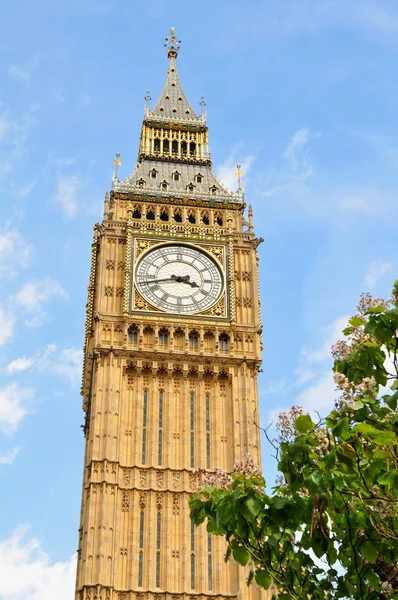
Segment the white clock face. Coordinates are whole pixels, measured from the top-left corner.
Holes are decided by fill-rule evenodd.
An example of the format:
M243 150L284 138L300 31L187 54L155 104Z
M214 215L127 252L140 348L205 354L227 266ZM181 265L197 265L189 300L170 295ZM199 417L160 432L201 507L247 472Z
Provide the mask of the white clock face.
M148 252L137 264L135 278L137 287L142 296L150 303L163 311L186 314L199 313L209 308L217 302L223 290L223 279L221 271L216 262L205 253L189 246L175 244L158 247Z

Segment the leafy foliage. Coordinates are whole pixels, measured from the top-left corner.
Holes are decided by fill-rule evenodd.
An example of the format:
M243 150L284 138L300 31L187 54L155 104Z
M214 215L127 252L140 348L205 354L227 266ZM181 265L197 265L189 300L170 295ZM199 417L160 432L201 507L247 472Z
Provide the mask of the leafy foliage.
M266 590L276 585L279 600L288 599L398 599L398 280L394 286L392 299L386 302L368 295L362 296L355 315L344 331L346 339L333 346L335 382L341 394L334 409L326 418L315 422L297 406L282 415L279 422L279 442L276 446L280 481L270 496L265 490L265 482L258 468L249 457L237 464L233 473L228 474L219 469L215 473L199 472L203 487L190 500L191 516L197 526L207 519L207 530L213 534L225 536L228 544L226 560L231 557L242 566L251 565L248 585L254 580Z

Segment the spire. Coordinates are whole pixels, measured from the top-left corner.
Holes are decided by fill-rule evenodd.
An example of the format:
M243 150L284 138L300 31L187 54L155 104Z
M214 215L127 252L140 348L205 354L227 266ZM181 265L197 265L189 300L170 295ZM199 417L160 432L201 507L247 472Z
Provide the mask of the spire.
M195 113L186 96L179 78L176 63L176 61L181 42L175 37L175 30L172 26L170 35L166 40L167 54L169 62L166 82L159 98L153 110L148 110L147 118L153 118L165 121L182 121L192 123L203 123L203 119Z

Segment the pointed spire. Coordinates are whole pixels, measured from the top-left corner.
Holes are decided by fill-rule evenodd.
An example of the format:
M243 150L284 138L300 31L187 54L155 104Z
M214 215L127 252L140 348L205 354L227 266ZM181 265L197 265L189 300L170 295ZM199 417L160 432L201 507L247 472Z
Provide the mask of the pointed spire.
M166 40L165 45L168 49L167 55L169 60L167 79L161 94L154 108L147 111L147 118L154 118L166 121L182 121L202 123L203 119L195 113L186 96L179 78L176 64L176 60L181 42L176 38L174 29L172 26L170 35Z

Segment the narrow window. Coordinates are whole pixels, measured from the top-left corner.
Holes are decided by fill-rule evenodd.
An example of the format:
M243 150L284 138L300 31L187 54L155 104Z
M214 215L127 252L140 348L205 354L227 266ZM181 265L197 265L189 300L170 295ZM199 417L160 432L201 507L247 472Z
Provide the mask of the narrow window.
M223 221L221 217L219 216L217 216L216 221L219 226L222 226L223 225Z
M208 589L211 590L212 590L212 555L210 554L208 554Z
M210 191L212 195L216 195L217 193L217 188L216 186L212 186L210 189Z
M195 550L195 525L193 520L191 518L191 552L194 552Z
M187 155L187 143L186 141L182 141L181 144L181 152L183 156Z
M194 438L195 418L195 399L194 394L190 394L190 431L191 429L190 436L190 467L194 469L195 463L195 442Z
M143 581L143 553L141 550L139 553L139 560L138 579L138 587L142 587Z
M164 154L169 154L169 140L163 140L163 150Z
M142 587L143 583L143 558L144 536L144 513L142 510L140 513L140 517L139 540L139 549L140 547L139 556L138 581L138 587Z
M193 156L196 154L196 144L193 142L191 142L190 145L190 155Z
M147 415L148 395L148 391L144 389L143 406L143 419L142 442L142 464L145 465L146 461L146 444L147 428L146 430L147 424Z
M191 394L190 397L190 428L192 432L194 429L194 400L195 402L194 394Z
M205 225L209 225L209 217L205 214L204 216L203 214L202 220Z
M159 429L158 434L158 466L162 466L162 458L163 436L163 408L164 392L160 390L159 395L159 418L158 425Z
M154 152L156 153L160 153L160 139L156 138L155 137L154 144ZM156 174L155 176L154 178L156 178ZM153 175L151 176L153 177Z
M207 469L210 469L210 399L209 395L206 395L206 465Z
M141 212L137 207L133 212L133 218L136 219L140 219L141 217Z
M137 343L138 341L138 334L137 329L135 329L132 325L128 330L128 338L129 342L133 343Z
M168 185L167 181L163 181L161 184L161 189L165 191L168 189Z
M196 223L196 219L194 214L190 214L188 217L188 221L193 224L195 224Z
M163 221L167 221L169 220L169 216L167 210L162 210L162 212L160 214L160 220Z
M152 209L148 209L146 213L146 219L149 220L155 220L155 214L153 210Z
M191 589L195 589L195 553L194 555L195 549L195 526L193 520L191 520Z
M194 190L195 189L193 184L192 183L187 186L187 192L188 190L191 194Z
M145 185L145 180L141 178L142 179L139 179L137 183L138 185L138 187L143 188Z
M190 334L189 337L189 347L197 349L198 347L198 335L196 334Z
M156 555L156 587L159 588L160 586L160 552L157 552Z
M220 334L219 339L219 349L222 350L228 350L228 335L226 334Z
M168 343L168 333L166 332L160 332L159 335L159 344L162 345L167 345Z
M203 178L201 174L197 174L196 178L196 182L198 183L202 183Z
M179 181L180 179L180 173L177 171L175 171L172 176L173 180L175 181Z
M172 153L175 157L178 153L178 142L174 140L173 142L172 140Z
M152 169L150 172L151 179L156 179L157 177L157 173L156 169Z
M159 510L157 513L157 522L156 545L156 550L157 548L156 557L156 587L160 587L160 561L161 557L160 553L161 543L161 514Z
M191 589L195 589L195 558L194 554L191 554Z
M174 221L177 222L181 223L182 221L182 215L181 213L176 211L174 214Z

